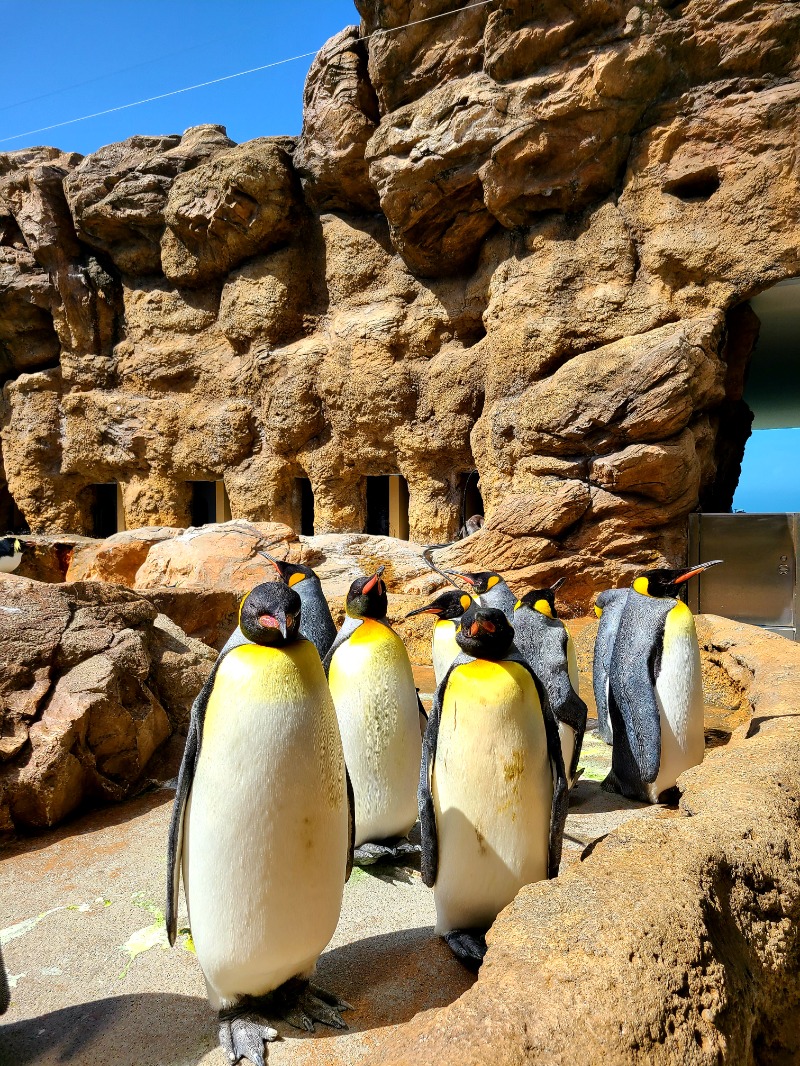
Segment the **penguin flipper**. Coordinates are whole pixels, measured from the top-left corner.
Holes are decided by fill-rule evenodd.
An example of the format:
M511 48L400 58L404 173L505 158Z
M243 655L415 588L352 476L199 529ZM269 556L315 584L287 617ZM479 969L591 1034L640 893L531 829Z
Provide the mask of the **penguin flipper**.
M354 792L351 779L349 772L345 766L346 787L348 810L348 851L345 876L345 883L349 880L354 864L355 840L355 809Z
M4 1014L7 1010L10 1004L10 990L5 969L1 949L0 951L0 1015Z
M177 922L185 814L200 751L203 725L206 709L220 664L229 650L243 643L249 643L244 639L234 642L235 632L217 659L209 676L195 700L191 710L189 727L178 779L168 835L167 856L167 896L165 912L167 933L170 945L174 945L177 933Z
M565 701L559 709L558 719L571 727L575 733L574 749L569 770L569 779L575 779L587 722L588 709L586 704L570 685Z
M418 803L421 833L421 868L422 880L427 887L434 887L438 872L438 841L435 811L432 794L432 777L436 754L443 696L452 666L437 689L422 741L422 753L418 794Z

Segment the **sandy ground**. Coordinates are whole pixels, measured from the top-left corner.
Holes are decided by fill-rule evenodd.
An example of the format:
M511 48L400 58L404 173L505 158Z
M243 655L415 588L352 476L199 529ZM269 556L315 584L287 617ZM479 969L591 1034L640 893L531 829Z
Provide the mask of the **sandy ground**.
M61 829L17 843L0 853L0 937L12 985L12 1005L0 1024L0 1065L5 1066L97 1066L107 1063L117 1066L223 1066L226 1060L216 1044L215 1016L207 1004L202 976L186 934L169 950L164 929L165 845L173 792L162 787L125 804L79 817ZM423 885L417 868L356 870L345 889L342 914L334 939L319 961L318 980L353 1005L347 1033L319 1027L313 1037L278 1024L281 1040L269 1046L271 1065L315 1063L328 1066L368 1061L376 1033L457 998L473 980L433 933L433 893ZM563 864L578 861L584 849L626 819L651 810L599 790L610 763L610 749L589 730L581 759L585 774L573 792L566 830ZM419 668L416 679L424 698L432 690L432 671ZM586 675L581 690L594 713Z

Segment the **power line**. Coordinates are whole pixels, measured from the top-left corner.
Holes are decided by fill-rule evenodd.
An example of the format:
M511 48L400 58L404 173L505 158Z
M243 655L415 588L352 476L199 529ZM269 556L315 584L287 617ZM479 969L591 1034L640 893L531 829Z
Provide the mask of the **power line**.
M35 129L0 139L2 143L103 116L184 93L283 65L319 54L320 48L311 51L203 82L90 114ZM366 41L379 34L386 34L396 32L451 15L488 5L495 0L478 0L478 2L411 22L404 25L383 30L376 30L369 34L356 38L356 42Z

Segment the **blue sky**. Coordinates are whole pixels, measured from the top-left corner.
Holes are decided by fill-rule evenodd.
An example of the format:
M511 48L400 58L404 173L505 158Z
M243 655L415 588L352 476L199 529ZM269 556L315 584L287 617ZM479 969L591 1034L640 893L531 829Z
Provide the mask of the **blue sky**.
M42 143L85 154L136 133L165 134L206 122L223 124L237 143L261 135L299 134L302 120L302 89L311 58L102 117L11 140L14 135L316 49L339 30L360 20L351 0L64 0L0 0L0 21L4 43L0 75L0 152Z

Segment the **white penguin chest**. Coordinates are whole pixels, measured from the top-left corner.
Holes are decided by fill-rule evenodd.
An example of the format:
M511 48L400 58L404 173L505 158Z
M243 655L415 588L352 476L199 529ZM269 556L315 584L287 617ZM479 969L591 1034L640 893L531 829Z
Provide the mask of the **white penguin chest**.
M347 855L347 809L343 753L335 713L316 648L304 640L281 650L245 645L230 652L220 664L207 708L200 755L187 810L183 858L184 880L193 938L207 982L221 1002L232 1002L239 994L262 994L312 966L332 935L340 912Z
M498 912L512 900L522 885L547 877L553 781L543 717L535 685L527 670L518 663L478 661L454 668L444 696L432 782L439 850L439 871L434 889L437 911L437 930L489 926Z
M700 653L692 614L686 605L678 600L678 605L668 613L664 631L660 669L655 685L655 695L659 713L661 732L661 756L658 776L655 783L648 788L655 799L661 791L674 785L679 775L686 769L701 762L704 755L703 700Z
M366 619L334 653L329 670L329 683L339 722L346 761L354 790L356 813L356 844L406 834L416 821L417 811L416 791L421 753L421 743L417 697L410 661L401 639L386 625Z
M432 658L437 686L442 681L454 659L461 653L455 638L458 623L450 619L436 621L433 632L432 649Z

